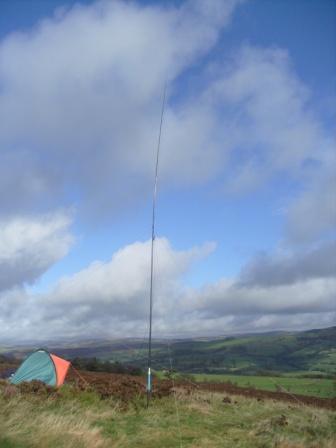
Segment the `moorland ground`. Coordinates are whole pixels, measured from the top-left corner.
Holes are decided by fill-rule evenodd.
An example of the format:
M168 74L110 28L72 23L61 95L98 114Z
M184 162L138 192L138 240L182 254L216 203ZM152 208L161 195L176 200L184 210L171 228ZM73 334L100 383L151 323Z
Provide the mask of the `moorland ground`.
M144 341L93 342L74 347L63 346L51 351L67 357L85 356L77 359L81 379L71 371L64 387L57 390L34 384L17 387L9 386L7 381L0 382L0 448L125 447L167 447L307 448L336 448L336 384L335 380L336 350L335 343L336 327L327 329L289 334L256 335L210 340L189 340L170 342L167 351L167 341L155 341L152 361L156 367L155 394L148 410L145 405L145 377L133 375L146 364L146 350ZM4 348L0 351L13 357L9 360L0 355L0 374L19 366L19 357L30 351L32 347ZM114 361L133 362L132 375L117 375L110 372L123 366ZM164 370L169 363L168 354L173 358L175 371ZM82 366L92 371L81 371Z
M145 405L145 397L140 394L128 399L127 402L112 395L103 399L95 390L82 390L72 385L66 385L57 391L49 388L21 389L10 390L3 381L0 387L0 448L51 448L136 447L140 448L197 447L217 448L221 447L256 448L276 447L281 448L332 448L336 446L336 415L335 411L295 403L276 401L269 399L258 399L220 393L197 390L190 391L181 387L174 388L173 394L153 399L148 410Z

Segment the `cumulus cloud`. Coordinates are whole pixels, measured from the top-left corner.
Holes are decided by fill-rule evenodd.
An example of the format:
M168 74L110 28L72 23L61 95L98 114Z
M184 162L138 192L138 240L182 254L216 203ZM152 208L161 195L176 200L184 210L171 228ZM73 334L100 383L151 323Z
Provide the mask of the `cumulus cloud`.
M209 255L215 248L213 242L186 250L174 250L167 239L161 237L157 242L156 250L157 258L154 287L154 336L189 336L221 334L236 332L265 330L287 328L290 322L298 322L299 328L309 327L309 316L315 313L315 322L319 314L321 326L335 323L335 306L336 278L303 279L294 283L275 286L242 285L233 279L223 279L198 289L187 287L184 281L184 274L189 271L194 263ZM52 339L74 337L82 338L95 337L144 337L147 331L149 280L150 242L135 242L117 251L108 262L96 262L76 274L59 280L49 292L38 294L29 294L19 289L3 292L0 303L1 315L0 333L3 338L14 337L22 339Z
M60 279L48 293L30 295L19 289L3 294L2 302L3 320L1 327L4 336L14 321L19 335L21 325L29 327L29 338L38 337L40 327L44 338L59 333L86 336L88 327L97 334L116 334L120 324L124 325L124 329L131 328L139 335L139 328L143 329L148 313L148 301L150 273L150 241L133 243L116 252L108 263L96 262L74 275ZM155 251L158 261L156 265L154 286L155 294L154 316L163 316L170 313L177 305L179 298L183 293L183 276L190 268L193 263L209 255L215 248L214 243L209 243L183 251L174 250L167 239L159 237L156 241ZM9 309L12 309L12 320L8 319Z
M336 227L336 201L335 197L336 189L336 164L334 163L322 170L315 181L310 184L308 188L295 199L290 205L287 211L286 237L290 243L302 243L300 244L310 243L329 235L335 235Z
M55 303L64 307L85 304L95 308L100 304L107 307L120 318L127 317L143 317L147 310L143 306L149 290L150 270L150 241L134 243L123 248L115 253L110 262L105 263L99 262L94 262L87 268L72 276L60 280L49 297L49 303ZM193 262L208 255L214 248L214 244L210 243L184 251L174 251L168 240L164 238L157 238L155 248L157 260L155 285L157 298L157 312L163 313L166 305L169 307L179 293L181 276L188 270Z
M52 265L67 254L73 240L69 227L71 223L71 217L67 214L61 212L42 216L18 217L0 221L0 291L27 284L32 283L39 277Z
M190 307L193 307L208 317L214 317L229 314L243 315L256 314L288 313L290 314L316 312L329 312L335 310L336 278L330 279L316 279L299 282L296 283L270 287L258 286L246 287L229 280L223 279L213 285L207 286L191 295L187 302Z
M220 75L215 78L206 94L208 101L215 102L224 114L231 137L232 146L237 150L232 153L230 169L234 168L228 188L233 191L246 191L261 185L273 176L284 172L299 175L307 160L322 160L325 152L329 151L330 140L311 107L309 90L296 75L289 55L286 50L275 48L259 48L246 46L231 60L227 61L228 69L219 69Z
M0 196L6 200L7 208L16 201L21 208L26 201L30 207L36 198L52 201L57 193L58 200L69 201L75 198L66 196L71 188L76 191L75 197L85 198L81 201L102 213L106 213L106 192L118 191L118 195L109 195L109 209L113 210L128 199L136 197L147 188L153 173L153 154L156 142L161 97L165 79L170 84L215 44L221 30L229 21L235 7L240 1L232 0L224 1L214 0L205 4L201 1L189 1L179 7L143 6L128 2L97 2L89 6L77 6L51 19L44 20L30 32L12 34L0 43L0 141L3 148L2 157L8 171L17 172L20 168L10 155L14 147L20 160L26 154L29 161L26 174L17 184L7 175L0 183L0 189L6 189L6 194ZM190 117L177 116L174 107L167 105L167 115L173 141L168 150L170 163L162 162L163 170L172 179L191 182L206 177L214 169L214 163L208 160L205 141L211 127L200 119L198 110ZM188 157L200 160L202 168L196 173L189 172L190 180L183 170L175 169ZM196 138L189 142L187 136L194 131L202 138L199 143Z
M81 204L107 214L106 192L118 191L117 195L109 194L109 211L147 192L153 173L153 156L157 135L160 104L164 80L168 80L168 100L162 144L161 176L164 182L171 184L193 185L222 175L221 181L231 191L250 190L285 170L298 173L307 159L318 157L316 149L325 146L326 136L309 103L309 91L296 75L285 50L244 47L231 59L226 59L210 78L205 73L197 96L184 94L176 90L179 77L213 47L240 1L208 2L188 1L179 7L144 6L122 2L97 2L90 6L79 6L42 22L31 32L12 34L2 41L0 48L0 113L3 118L0 123L0 137L4 170L1 182L3 208L30 206L38 199L41 207L46 203L40 199L70 201L77 200ZM27 159L26 172L16 184L6 173L20 170L17 160ZM68 195L71 189L76 191L75 195ZM16 156L11 156L14 147Z
M295 283L299 281L320 278L336 277L336 242L328 242L319 247L302 253L296 252L289 255L279 255L261 254L256 257L247 264L242 271L240 278L240 283L247 286L252 285L260 286L287 285Z

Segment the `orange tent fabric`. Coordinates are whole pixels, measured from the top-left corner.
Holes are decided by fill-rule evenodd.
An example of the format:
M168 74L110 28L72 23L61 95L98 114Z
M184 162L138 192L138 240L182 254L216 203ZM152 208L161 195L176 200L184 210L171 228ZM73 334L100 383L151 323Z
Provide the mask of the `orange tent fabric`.
M50 354L55 366L56 372L57 381L56 385L57 387L63 384L67 373L70 366L70 362L63 359L53 354Z

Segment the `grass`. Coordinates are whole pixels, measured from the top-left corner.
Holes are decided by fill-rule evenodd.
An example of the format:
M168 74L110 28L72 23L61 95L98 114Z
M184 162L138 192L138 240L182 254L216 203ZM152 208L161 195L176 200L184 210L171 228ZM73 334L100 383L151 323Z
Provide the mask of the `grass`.
M244 375L220 374L191 374L189 378L196 382L228 382L241 387L252 387L258 389L271 391L284 390L296 394L307 395L325 398L331 398L336 397L336 383L335 379L323 378L307 378L303 377L305 372L300 372L300 374L295 374L292 376L288 374L281 376L266 376ZM163 378L164 374L161 372L156 372L158 377ZM185 377L182 373L181 378Z
M218 341L212 341L205 344L206 351L207 350L211 350L218 349L225 347L229 347L247 344L252 342L256 342L258 341L258 337L244 337L240 338L230 338Z
M96 394L86 392L74 393L71 387L64 387L57 396L17 395L8 399L2 396L0 400L0 447L26 448L35 447L62 447L76 448L105 446L105 440L100 434L100 430L92 425L92 420L100 415L99 409L100 401Z
M223 394L201 392L189 393L181 389L176 391L176 397L152 400L150 408L146 409L143 398L134 399L126 408L115 399L101 400L92 392L78 392L70 387L64 387L56 396L18 395L6 398L0 391L0 448L63 448L103 448L107 447L116 448L164 448L175 447L194 448L198 447L215 448L235 447L240 448L304 448L336 448L336 414L330 411L268 400L260 401L233 396L224 398Z
M238 375L210 374L192 374L196 381L230 382L238 386L245 387L254 387L258 389L273 391L276 391L280 386L291 393L315 396L325 398L331 398L336 396L335 380L327 379L322 379L302 378L285 376L285 377L256 376Z

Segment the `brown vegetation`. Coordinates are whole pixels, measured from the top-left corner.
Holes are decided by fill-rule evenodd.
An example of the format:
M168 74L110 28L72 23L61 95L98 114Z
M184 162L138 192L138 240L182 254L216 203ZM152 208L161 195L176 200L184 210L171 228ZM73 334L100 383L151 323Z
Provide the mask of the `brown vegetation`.
M336 398L323 398L301 395L278 391L274 392L245 387L239 387L229 383L217 383L209 382L193 383L189 381L175 381L167 379L161 380L154 378L153 383L153 395L160 398L166 396L171 395L174 387L183 388L188 394L196 389L204 391L221 393L244 396L250 398L255 398L260 401L266 399L271 399L277 401L281 401L307 405L334 410L336 410ZM130 375L99 372L79 371L71 368L67 377L66 382L76 386L79 390L88 389L94 390L102 398L115 397L124 402L126 402L138 396L143 396L146 392L146 382L145 377ZM18 390L22 393L50 394L55 393L54 389L44 385L38 381L34 381L29 384L25 383L19 386ZM10 395L15 393L13 388L7 385L6 394ZM3 363L0 367L1 371L10 366Z
M169 396L172 392L174 387L183 388L188 394L197 389L204 391L226 393L233 395L239 395L260 400L269 399L307 405L334 410L336 410L336 398L329 399L295 394L277 391L277 392L258 390L254 388L239 387L228 383L212 383L208 382L196 383L192 383L188 381L159 380L155 377L153 385L153 394L158 397ZM146 390L145 382L145 378L127 375L96 372L89 372L81 371L79 376L73 371L70 373L67 381L76 384L80 387L91 387L99 393L102 398L114 396L125 401L134 397L145 394Z

